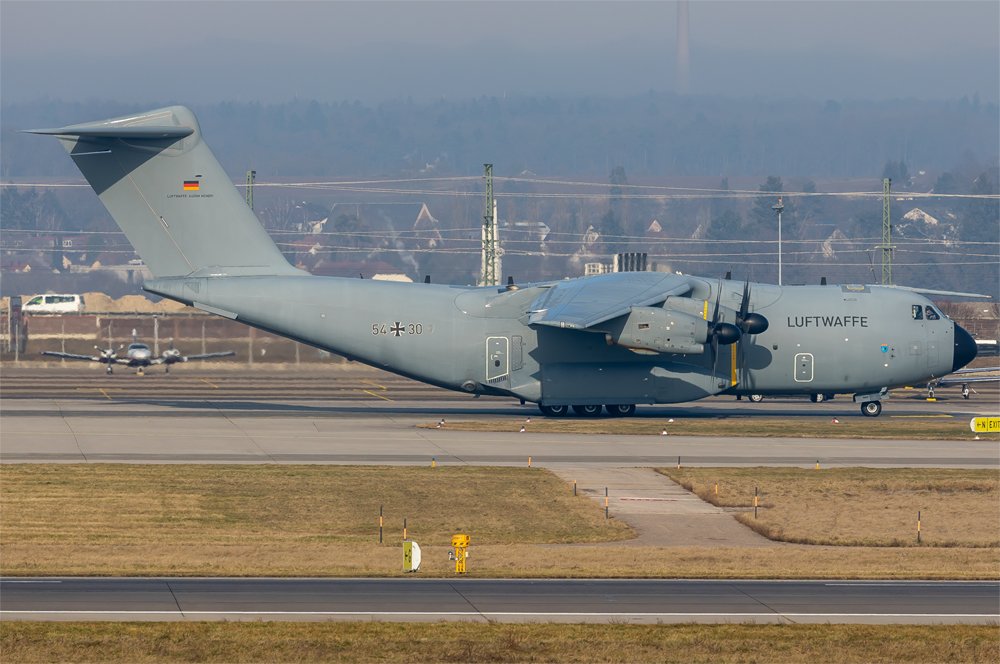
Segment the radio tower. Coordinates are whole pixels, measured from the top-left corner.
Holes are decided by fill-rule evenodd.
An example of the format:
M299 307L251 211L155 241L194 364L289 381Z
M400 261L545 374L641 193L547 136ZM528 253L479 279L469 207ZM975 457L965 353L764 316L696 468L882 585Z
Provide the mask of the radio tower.
M254 210L253 194L253 188L255 180L256 172L255 170L248 170L246 180L246 189L245 193L247 206L252 210Z
M687 0L678 0L677 5L677 28L676 51L676 71L675 84L677 93L683 95L688 94L689 72L690 68L689 51L689 4Z
M495 286L500 284L500 251L498 246L497 223L496 213L497 209L493 191L492 164L484 164L486 185L485 208L482 232L482 258L480 286Z
M882 241L880 245L882 262L881 284L886 285L892 285L893 281L892 273L893 247L891 243L890 191L891 185L891 179L883 178L883 202L882 225Z

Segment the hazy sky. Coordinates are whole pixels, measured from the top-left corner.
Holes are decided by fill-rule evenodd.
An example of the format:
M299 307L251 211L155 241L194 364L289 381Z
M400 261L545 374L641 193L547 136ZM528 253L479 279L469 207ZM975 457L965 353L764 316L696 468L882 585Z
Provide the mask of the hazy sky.
M677 2L572 1L530 2L189 2L1 1L0 6L0 96L5 103L42 98L205 103L228 100L284 101L295 97L328 101L455 98L509 94L547 95L580 94L615 95L674 90ZM1000 2L828 1L763 2L752 0L717 2L690 2L691 92L700 94L801 96L820 99L951 98L978 93L985 102L1000 98Z

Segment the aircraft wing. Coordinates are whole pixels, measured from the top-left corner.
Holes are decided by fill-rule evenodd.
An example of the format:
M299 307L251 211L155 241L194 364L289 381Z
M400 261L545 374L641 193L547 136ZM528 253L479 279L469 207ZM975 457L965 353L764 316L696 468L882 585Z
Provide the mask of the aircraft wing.
M690 292L691 288L687 278L676 274L640 272L623 272L557 282L531 304L529 324L582 330L628 313L632 307L654 305L662 302L669 296L682 295Z
M950 291L929 289L896 285L882 285L879 287L907 291L930 296L942 296L961 297L977 299L992 299L990 295L967 292Z
M943 377L933 382L934 385L939 386L959 385L963 384L985 382L995 382L1000 381L1000 367L983 367L979 368L965 368Z
M164 355L151 359L150 364L155 365L165 364L170 365L177 363L181 363L193 360L202 360L206 359L231 356L235 355L235 351L227 351L225 352L217 352L202 354L185 356L175 353L164 354Z
M959 385L971 383L992 382L996 382L1000 381L1000 375L986 376L951 376L943 378L937 381L936 385L940 386Z
M42 355L57 357L65 359L82 360L87 361L100 362L102 358L98 356L94 356L78 354L50 351L41 351Z
M216 352L203 354L184 356L181 361L203 360L208 359L235 356L235 351L227 351L225 352Z

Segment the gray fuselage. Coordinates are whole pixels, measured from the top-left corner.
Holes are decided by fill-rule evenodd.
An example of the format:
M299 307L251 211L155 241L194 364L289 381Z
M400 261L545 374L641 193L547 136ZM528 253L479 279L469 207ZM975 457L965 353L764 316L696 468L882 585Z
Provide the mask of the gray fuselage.
M476 393L506 395L545 404L676 403L716 394L872 393L886 387L919 384L951 372L955 363L956 326L924 297L912 292L872 286L792 286L752 285L751 309L767 317L769 329L718 349L718 355L655 353L611 345L601 330L558 329L527 324L531 304L552 284L533 285L511 290L304 276L161 279L146 283L146 290L390 371L445 388ZM722 281L720 299L724 307L738 307L743 284ZM718 284L688 276L707 303L717 296Z

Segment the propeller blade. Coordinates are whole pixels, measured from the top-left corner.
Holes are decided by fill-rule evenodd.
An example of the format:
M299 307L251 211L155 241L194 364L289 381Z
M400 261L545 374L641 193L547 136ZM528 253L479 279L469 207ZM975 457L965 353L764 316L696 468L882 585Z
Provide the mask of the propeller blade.
M749 280L747 279L744 284L744 288L739 311L738 320L741 322L745 320L748 312L750 291L749 286Z
M720 309L720 304L722 285L722 280L720 280L716 296L716 300L715 304L712 318L711 323L713 330L718 322L719 311Z
M717 377L718 348L719 344L718 337L713 333L711 343L711 347L713 359L712 366L712 374L713 378Z

